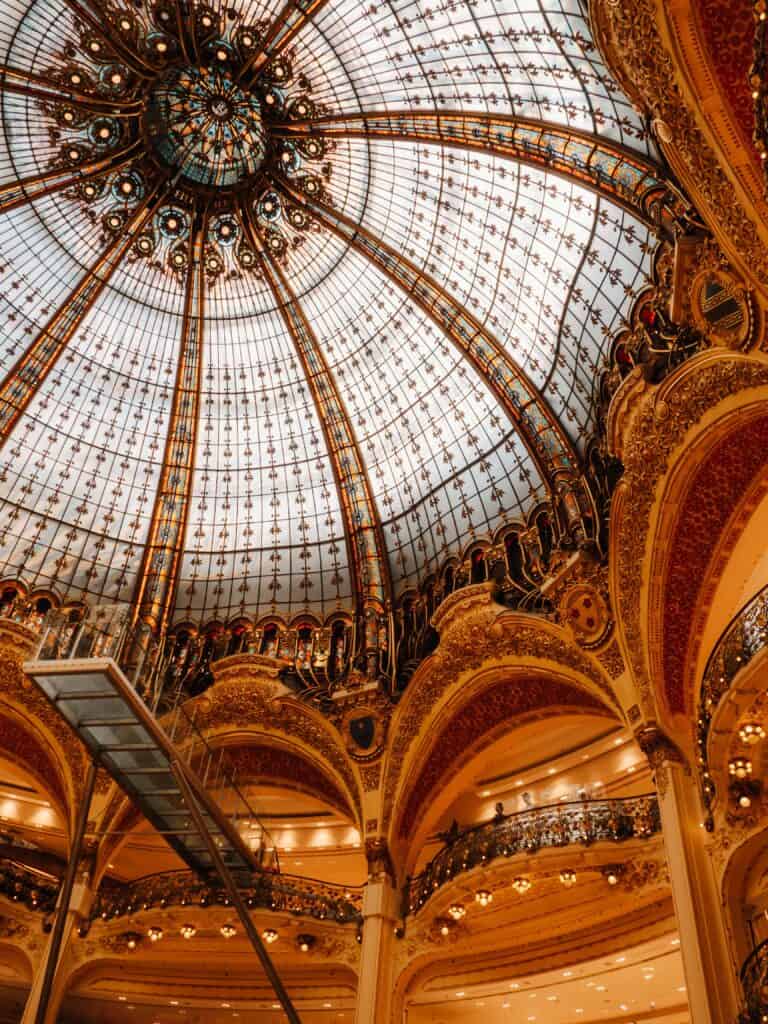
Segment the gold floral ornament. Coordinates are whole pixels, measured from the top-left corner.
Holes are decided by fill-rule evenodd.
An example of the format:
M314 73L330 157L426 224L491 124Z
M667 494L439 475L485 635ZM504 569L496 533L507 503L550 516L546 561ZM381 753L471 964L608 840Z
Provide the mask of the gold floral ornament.
M134 239L129 258L146 260L177 279L185 278L191 264L190 241L200 223L204 225L203 263L209 284L223 274L234 276L259 272L258 249L283 262L305 232L317 229L312 217L285 194L286 184L301 194L327 200L326 182L332 173L327 157L334 144L323 137L296 140L283 133L291 121L325 112L311 97L311 83L301 72L290 49L257 68L252 58L262 36L260 27L247 25L242 12L231 8L225 17L199 2L183 20L161 3L146 17L121 6L114 8L102 35L89 26L79 25L79 43L62 66L49 68L49 78L83 92L92 102L40 101L55 148L51 167L77 169L82 177L67 193L86 207L90 219L107 237L123 233L142 202L151 204L151 214Z
M746 348L752 340L755 332L755 313L751 297L742 284L731 274L724 270L708 268L695 277L691 287L691 308L696 327L714 344L736 349Z

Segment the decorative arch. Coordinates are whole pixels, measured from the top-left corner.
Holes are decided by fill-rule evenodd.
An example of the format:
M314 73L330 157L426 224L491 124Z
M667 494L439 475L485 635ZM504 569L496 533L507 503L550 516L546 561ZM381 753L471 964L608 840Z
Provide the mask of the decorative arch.
M50 796L66 822L69 818L70 807L67 792L66 771L63 760L45 739L32 727L29 719L20 715L8 708L0 705L0 753L34 778L41 791Z
M195 701L195 723L212 746L228 744L267 746L276 750L286 751L306 765L312 765L328 782L332 782L356 824L360 826L362 817L359 778L337 731L324 716L294 697L278 694L279 685L271 681L250 679L246 666L235 664L231 658L232 664L209 690Z
M754 934L750 924L753 915L757 917L768 909L768 827L764 827L746 836L736 834L723 871L721 888L723 909L735 968L739 970L755 946L767 936Z
M616 3L611 0L591 0L590 11L596 41L607 64L626 94L648 113L669 165L711 227L728 258L765 294L768 289L768 212L761 173L750 152L755 149L743 145L743 127L739 127L732 104L734 97L712 60L707 37L715 38L722 34L711 22L714 10L722 17L726 10L714 0L685 0L672 6L660 0L639 0L631 5ZM739 15L729 6L728 32L729 44L718 65L743 66L744 43L736 41L740 33L732 25ZM752 16L747 9L742 17L752 27Z
M213 749L226 748L228 760L237 772L238 779L246 782L257 781L295 790L314 797L330 804L350 818L355 819L356 815L349 798L345 793L343 781L316 758L311 758L305 749L290 742L287 738L252 731L239 729L232 733L218 733L211 745Z
M479 672L455 697L432 724L430 732L434 739L423 743L415 758L419 767L411 770L400 793L394 833L395 842L408 843L413 852L435 817L427 813L426 805L455 776L484 750L504 735L533 719L564 714L588 714L617 718L616 710L609 708L605 702L565 677L519 665L488 668Z
M17 754L24 766L39 778L43 789L51 793L66 822L71 826L85 772L86 756L80 742L38 689L31 684L22 671L22 663L31 653L38 641L37 635L18 624L4 619L0 625L0 742L14 757L14 748L25 753Z
M634 717L664 720L673 732L686 729L681 714L692 707L691 638L703 629L702 618L725 559L768 482L764 469L768 423L764 403L768 393L768 365L763 358L740 357L716 348L695 357L650 392L641 385L609 419L609 439L614 452L624 461L625 471L614 495L611 514L610 588L619 639L634 676L638 703Z
M486 583L464 588L444 600L433 621L441 640L435 653L420 663L390 724L392 740L384 771L382 819L382 831L389 833L393 843L399 843L400 821L411 780L419 772L436 734L442 732L444 723L463 708L471 692L479 715L483 690L498 685L498 719L488 724L490 730L518 712L535 712L546 705L532 703L523 686L514 687L517 703L503 694L505 687L511 691L510 677L556 681L569 689L557 694L565 703L621 718L619 706L610 681L597 661L577 648L564 629L536 616L503 608L493 600L493 584ZM484 734L480 731L470 742L481 742Z
M657 536L669 553L663 560L658 542L652 546L659 551L653 563L666 562L660 593L659 622L651 624L651 678L663 678L665 704L674 713L690 714L694 703L693 669L696 664L700 637L717 581L749 515L768 490L768 476L765 472L765 454L768 449L768 416L762 408L752 408L753 419L739 413L722 425L723 434L713 442L705 438L700 446L706 449L705 459L693 473L680 472L673 477L662 501L671 506L679 475L683 477L677 516L672 522L663 522ZM686 461L696 461L696 451L686 454ZM652 608L655 588L651 588L649 599Z

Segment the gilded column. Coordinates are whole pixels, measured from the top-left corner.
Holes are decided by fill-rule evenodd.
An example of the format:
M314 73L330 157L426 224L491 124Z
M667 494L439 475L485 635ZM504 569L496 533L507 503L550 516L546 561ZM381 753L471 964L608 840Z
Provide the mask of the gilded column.
M355 1024L390 1024L391 1019L394 976L394 954L395 928L399 911L399 894L393 883L388 853L375 841L369 843L366 851L369 862L369 875L363 899L363 916L364 920L360 960Z
M702 825L702 814L696 784L682 756L674 745L655 728L648 728L639 734L638 739L655 772L664 841L679 932L691 1019L697 1024L734 1024L738 1016L740 1000L737 972L730 955L725 925L725 909L712 862L706 847L706 833Z

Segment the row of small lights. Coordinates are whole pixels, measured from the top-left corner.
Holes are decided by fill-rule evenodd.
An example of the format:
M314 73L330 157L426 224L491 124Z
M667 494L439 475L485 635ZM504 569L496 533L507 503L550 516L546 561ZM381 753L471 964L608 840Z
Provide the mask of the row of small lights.
M739 738L746 747L753 747L765 739L766 733L764 728L759 722L746 722L739 728ZM738 756L731 759L728 764L728 771L730 776L740 781L748 780L752 775L753 767L751 758L747 756ZM752 802L751 798L746 792L739 797L739 805L744 808L750 807Z
M520 895L524 895L531 889L533 884L530 879L523 876L518 876L510 883L512 888ZM456 923L466 917L467 909L464 904L457 902L450 905L447 912L450 918ZM486 889L481 889L476 891L474 898L476 903L482 908L488 907L493 901L493 891ZM572 869L563 869L559 875L560 882L568 890L578 882L576 872ZM603 875L610 886L618 885L621 868L603 868ZM452 926L449 921L441 921L440 926L440 933L445 936L449 934Z
M316 943L315 936L308 934L299 934L296 938L296 945L301 952L309 952ZM156 943L163 939L165 932L160 926L149 926L146 934L151 943ZM266 928L261 934L262 940L270 946L279 939L279 933L274 928ZM191 940L197 933L197 927L192 924L183 924L179 930L181 937L186 940ZM135 950L144 937L139 933L129 933L126 937L126 945L129 950ZM237 929L232 923L224 923L219 930L221 935L227 940L233 938L237 933Z
M766 20L766 10L759 10L762 5L759 3L755 5L758 11L758 19L762 22ZM768 150L761 148L760 153L760 158L764 161L768 160ZM756 102L760 97L760 89L754 89L752 93L752 97ZM763 1021L768 1021L768 1016L763 1016Z
M641 967L644 981L654 981L655 973L655 968L651 965ZM606 985L591 980L586 982L586 988L594 988L596 992L603 994L607 991ZM574 970L564 970L561 975L565 980L574 978ZM508 987L516 993L520 991L522 985L517 982L511 982ZM614 960L617 965L622 965L626 963L626 956L621 955ZM620 1003L617 1008L622 1012L627 1012L630 1008L626 1003ZM454 994L460 999L469 998L465 991L459 991ZM550 995L545 998L550 1002L557 1002L559 997L555 995ZM686 990L686 985L678 986L676 991L683 994ZM675 947L680 945L679 939L673 939L669 944ZM538 992L528 992L529 998L533 999L537 997ZM579 1014L586 1012L581 1008L575 1008L574 1013ZM528 1021L537 1021L536 1015L526 1017ZM504 1002L501 1008L506 1009L510 1007L510 1002ZM475 1006L484 1006L485 1002L477 1002ZM655 1009L655 1003L651 1002L650 1007ZM762 1020L768 1020L767 1016Z

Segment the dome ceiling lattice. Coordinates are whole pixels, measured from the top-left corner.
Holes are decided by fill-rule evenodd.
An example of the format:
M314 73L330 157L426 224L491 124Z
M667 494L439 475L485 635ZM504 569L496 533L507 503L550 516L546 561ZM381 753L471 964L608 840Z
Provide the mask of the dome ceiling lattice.
M643 199L660 182L643 126L602 65L577 0L479 0L469 3L240 0L227 6L167 0L6 0L0 12L0 319L2 323L0 575L71 598L136 603L152 624L312 613L319 620L370 601L384 607L473 541L513 522L525 523L563 477L578 478L580 453L593 425L594 385L610 344L648 280L655 235Z

